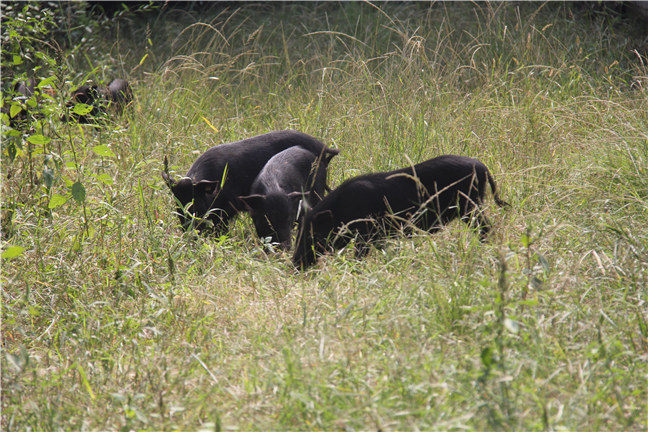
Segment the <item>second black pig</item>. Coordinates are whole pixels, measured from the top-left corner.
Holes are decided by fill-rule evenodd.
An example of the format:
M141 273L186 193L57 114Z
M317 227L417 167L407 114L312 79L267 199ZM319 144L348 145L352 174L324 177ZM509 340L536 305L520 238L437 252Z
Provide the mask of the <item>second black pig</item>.
M500 206L508 205L497 194L496 185L486 166L476 159L453 155L445 155L399 170L364 175L347 180L328 195L310 211L306 214L299 227L293 260L296 267L305 268L314 264L318 256L329 250L340 249L355 237L356 257L362 257L367 253L372 243L379 241L384 237L400 230L410 232L415 228L435 232L443 225L457 218L479 229L480 238L484 239L490 229L490 224L480 207L489 184L496 203Z
M75 120L79 123L92 123L96 121L97 117L110 111L121 114L126 106L130 104L133 98L132 90L127 80L121 79L113 79L107 87L100 87L96 85L85 85L74 90L71 100L67 104L68 108L73 108L76 104L80 103L91 106L91 110L88 114L80 115L75 113L71 113L62 117L63 121Z
M42 118L43 116L41 111L42 105L47 99L52 100L54 96L54 92L50 87L38 88L36 78L31 78L26 81L20 81L15 83L10 98L5 98L1 111L6 115L9 120L9 126L15 129L21 129L25 127L34 119Z
M259 174L252 185L249 195L239 197L249 211L259 237L263 238L270 237L272 243L278 243L282 249L290 249L292 228L297 218L300 200L307 206L316 205L322 198L327 188L327 169L331 159L339 152L335 149L329 149L329 153L316 155L300 146L295 146L278 153L269 160Z

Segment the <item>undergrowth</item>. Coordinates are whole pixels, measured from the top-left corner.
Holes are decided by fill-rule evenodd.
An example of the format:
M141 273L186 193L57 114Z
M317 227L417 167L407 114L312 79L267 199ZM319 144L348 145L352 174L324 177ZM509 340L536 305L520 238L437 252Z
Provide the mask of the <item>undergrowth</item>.
M648 162L647 37L641 23L573 3L284 4L206 5L204 10L159 7L98 22L76 9L78 26L56 11L49 19L3 22L3 105L21 104L29 120L11 129L7 113L2 138L2 428L9 430L99 429L334 430L474 429L549 430L645 430L648 368ZM496 228L486 244L458 223L435 234L393 239L360 262L347 249L322 258L314 268L299 273L290 265L289 254L267 254L247 217L239 217L228 234L214 239L180 231L170 193L159 174L166 154L176 175L183 175L197 155L213 145L288 127L308 133L341 150L330 166L330 185L369 171L394 169L446 153L477 157L489 167L511 209L487 208ZM70 89L88 79L104 83L115 77L129 78L136 96L129 113L91 126L60 123L66 102ZM13 83L34 76L44 89L31 102L14 100ZM41 45L40 24L44 33L58 29L58 44Z

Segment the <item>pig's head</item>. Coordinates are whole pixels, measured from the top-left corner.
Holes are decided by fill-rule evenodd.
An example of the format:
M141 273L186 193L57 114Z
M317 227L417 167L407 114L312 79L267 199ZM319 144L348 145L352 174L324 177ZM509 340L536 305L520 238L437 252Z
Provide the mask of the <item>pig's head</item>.
M73 93L72 99L71 103L83 103L88 105L92 105L100 96L100 93L97 85L85 85L76 89Z
M232 216L229 211L229 202L218 187L220 182L204 180L196 181L188 177L184 177L178 180L172 179L168 172L168 160L165 156L162 177L173 194L177 204L177 213L182 227L186 230L193 226L201 232L213 231L219 233L223 230L227 222Z
M294 254L292 260L294 265L300 269L305 269L316 263L318 256L333 248L333 241L332 237L335 230L335 223L333 213L329 210L318 211L316 209L307 212L299 224Z
M31 78L27 81L23 81L17 82L14 86L14 93L20 94L26 98L31 97L34 93L34 91L36 84L35 78Z
M97 85L84 85L73 91L72 98L66 103L66 107L71 110L75 105L80 103L92 106L92 110L86 115L79 115L71 112L69 115L63 115L61 119L62 121L66 122L74 120L80 123L89 123L92 117L97 116L101 111L100 104L103 100L103 92L99 89Z
M243 203L245 210L249 211L254 223L258 236L262 238L270 237L273 243L279 243L280 247L285 250L289 249L291 244L291 236L292 226L296 217L298 201L302 198L302 193L298 192L293 192L288 194L277 192L265 195L255 194L247 196L240 196L239 200Z

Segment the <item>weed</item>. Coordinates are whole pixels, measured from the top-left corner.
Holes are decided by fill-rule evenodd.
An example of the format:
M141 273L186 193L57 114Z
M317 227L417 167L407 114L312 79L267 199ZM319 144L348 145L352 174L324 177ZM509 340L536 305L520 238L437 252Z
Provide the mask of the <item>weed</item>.
M216 3L203 9L157 7L144 14L123 13L111 21L97 21L79 5L61 6L44 23L55 23L59 48L39 45L26 26L34 20L3 21L3 100L29 110L31 122L23 128L9 127L5 117L2 134L2 428L7 429L337 429L354 430L455 429L644 430L648 344L648 209L646 202L648 107L645 82L648 75L643 25L570 3L247 4L241 7ZM348 249L322 258L316 267L299 273L290 264L289 253L267 254L245 215L238 218L228 234L215 239L179 230L173 199L161 177L164 155L171 155L171 170L181 174L209 146L286 127L305 131L342 150L330 165L330 185L364 172L395 169L448 152L479 158L490 168L511 210L488 209L496 226L489 242L482 244L462 224L452 224L435 234L392 239L359 262ZM89 78L101 83L118 76L130 79L135 93L132 112L96 126L60 124L68 90ZM34 77L55 96L22 103L10 90L40 58Z

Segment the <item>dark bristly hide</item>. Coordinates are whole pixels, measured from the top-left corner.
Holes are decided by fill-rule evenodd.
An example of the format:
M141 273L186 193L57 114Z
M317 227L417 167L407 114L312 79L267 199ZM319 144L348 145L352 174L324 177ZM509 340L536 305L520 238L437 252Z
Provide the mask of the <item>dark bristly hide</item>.
M299 203L307 207L317 204L325 194L326 189L327 169L331 159L339 152L332 148L326 155L316 155L300 146L295 146L282 151L270 159L255 180L251 188L251 195L239 197L250 213L258 235L262 238L270 237L272 243L278 243L284 249L289 249L290 245L292 228L299 212Z
M293 261L298 268L305 268L315 264L318 255L343 247L354 237L356 257L367 255L371 245L378 242L384 237L402 230L409 233L415 228L434 232L455 218L459 218L479 230L480 238L485 238L492 226L480 208L489 183L496 203L501 206L508 205L497 195L495 183L486 166L476 159L452 155L445 155L396 171L367 174L347 180L323 199L306 214L299 227Z
M82 103L93 107L88 114L80 115L70 112L70 114L62 116L61 121L68 121L72 120L85 124L97 122L98 117L109 112L117 114L121 114L124 110L132 101L133 97L132 90L127 80L117 78L113 80L105 87L100 87L96 85L85 85L78 88L73 91L71 100L67 102L66 106L71 109L78 103Z
M230 220L239 212L247 208L238 197L250 194L252 184L268 161L275 155L291 147L299 146L316 156L326 158L339 151L327 147L321 142L313 137L297 131L286 130L271 132L235 142L213 146L197 158L184 177L178 180L172 179L168 172L166 163L162 176L172 192L178 205L177 211L182 227L187 229L193 226L202 231L221 233L227 230Z

